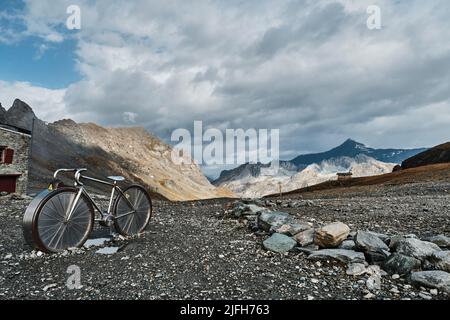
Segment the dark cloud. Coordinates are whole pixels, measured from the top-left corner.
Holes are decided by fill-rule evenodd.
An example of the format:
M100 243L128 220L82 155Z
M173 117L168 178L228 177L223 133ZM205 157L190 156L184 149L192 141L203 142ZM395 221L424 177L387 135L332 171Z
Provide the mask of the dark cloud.
M66 113L82 121L96 121L106 125L127 125L124 113L136 115L133 120L166 139L175 128L192 128L193 120L203 120L206 125L221 128L280 128L282 157L289 158L303 152L319 151L332 147L350 137L377 147L410 147L434 145L448 139L450 123L450 44L450 21L446 15L450 6L447 1L376 1L381 6L383 29L370 31L366 26L366 8L374 1L219 1L169 2L136 0L127 2L119 1L83 1L83 29L78 36L78 50L79 68L85 79L68 87L64 100ZM42 9L53 2L48 0L39 5L29 2L28 21L46 21L46 11ZM56 17L49 16L48 34L54 31L51 26Z

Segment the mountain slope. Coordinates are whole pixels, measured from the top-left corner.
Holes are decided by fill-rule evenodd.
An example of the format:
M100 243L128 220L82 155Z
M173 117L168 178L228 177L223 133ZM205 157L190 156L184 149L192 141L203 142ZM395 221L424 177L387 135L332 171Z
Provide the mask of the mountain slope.
M43 188L52 176L52 172L59 168L85 167L89 169L87 174L99 178L103 178L110 175L122 175L128 179L127 183L139 183L144 185L155 195L159 194L164 198L172 200L190 200L234 196L231 192L215 187L209 183L196 163L179 165L172 162L171 157L172 147L164 143L141 128L104 128L93 123L79 124L71 120L62 120L48 125L36 118L34 125L33 144L33 160L31 166L30 175L31 187L38 189ZM16 100L13 106L7 112L7 119L11 124L25 128L30 129L35 116L31 108L20 100Z
M443 183L444 186L443 191L447 193L447 190L444 184L450 180L450 163L440 163L442 164L427 165L409 169L406 169L380 175L354 178L349 180L340 181L332 180L311 186L298 189L284 193L286 195L300 194L314 192L319 192L322 194L340 196L345 192L362 192L371 193L378 189L390 186L410 185L428 183L432 182L438 184ZM433 193L436 192L436 186L428 187L426 187L426 190ZM278 197L280 193L275 193L269 196L274 196Z
M270 164L254 163L246 163L236 168L229 170L223 170L220 175L219 178L213 181L213 184L217 186L227 182L250 179L258 177L262 175L271 175L269 171L270 169ZM300 169L289 161L279 161L279 172L276 174L279 176L291 176L297 172Z
M290 176L270 175L260 175L256 177L247 177L244 179L220 183L220 186L227 188L243 197L255 198L267 195L294 190L321 183L325 181L337 179L336 173L352 171L354 177L362 177L383 174L391 172L395 164L382 162L364 155L358 155L354 157L341 157L325 160L317 164L313 163L302 170Z
M450 142L442 144L425 151L403 161L402 165L402 169L406 169L429 165L442 163L446 163L450 162Z
M377 161L370 164L375 166L373 169L376 175L377 169L380 165L384 168L380 173L385 173L386 168L377 162L386 163L390 169L392 163L399 163L409 157L425 150L424 148L418 149L375 149L367 147L363 144L349 139L342 144L328 151L320 153L301 155L290 161L280 161L280 170L276 174L264 172L271 164L245 164L231 170L227 170L223 171L218 179L213 182L214 185L226 187L242 195L255 194L259 194L263 192L263 182L269 184L275 184L266 187L271 190L279 190L279 183L289 183L294 186L303 185L311 185L311 183L318 183L326 180L324 175L318 175L311 179L300 176L297 181L287 181L284 177L293 177L309 166L315 164L320 164L325 161L340 159L354 159L358 162L357 157L363 155ZM348 165L331 172L333 176L339 171L344 171L350 167ZM367 175L365 172L355 173L356 176ZM368 173L373 171L366 166L365 169ZM291 189L291 185L285 185L284 188ZM258 184L252 188L252 183Z
M348 157L354 157L359 154L363 154L383 162L392 163L399 163L408 158L426 150L425 148L413 149L375 149L367 147L363 144L348 138L344 143L337 147L325 152L312 154L301 155L291 160L292 163L298 166L311 164L320 162L327 159L345 156Z

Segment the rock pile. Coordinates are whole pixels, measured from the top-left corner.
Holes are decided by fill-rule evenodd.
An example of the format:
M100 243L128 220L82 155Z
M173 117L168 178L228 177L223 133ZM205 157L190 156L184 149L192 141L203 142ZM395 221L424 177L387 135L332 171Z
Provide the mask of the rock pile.
M254 231L270 235L267 239L263 241L263 248L277 253L286 254L290 252L301 252L307 255L307 259L313 261L333 261L347 265L347 275L358 276L365 274L370 275L365 284L370 291L376 291L380 289L383 276L389 275L395 278L403 277L410 281L413 285L436 289L450 294L450 251L445 251L450 248L450 238L444 235L437 235L421 240L414 235L388 235L365 230L356 230L352 233L348 225L338 221L328 224L316 226L309 222L300 221L290 214L282 211L272 211L278 204L271 201L254 200L254 202L248 201L237 201L232 205L232 209L226 212L246 223ZM309 205L296 203L296 207Z

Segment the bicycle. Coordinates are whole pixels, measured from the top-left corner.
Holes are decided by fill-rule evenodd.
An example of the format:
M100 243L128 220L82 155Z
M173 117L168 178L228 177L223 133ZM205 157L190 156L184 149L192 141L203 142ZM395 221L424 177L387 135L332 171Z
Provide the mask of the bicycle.
M144 231L152 217L152 203L149 193L141 185L132 185L122 190L117 184L126 179L120 176L111 176L106 178L112 182L97 179L81 174L88 169L60 169L54 172L53 181L48 188L39 194L30 204L26 210L23 220L23 232L26 242L42 252L53 253L64 251L71 248L82 247L91 233L94 223L98 222L103 226L110 227L112 233L114 228L122 236L134 236ZM103 211L86 190L81 180L94 182L112 187L107 211ZM65 186L57 180L58 174L63 173L74 172L74 187ZM95 210L99 213L100 218L95 218Z

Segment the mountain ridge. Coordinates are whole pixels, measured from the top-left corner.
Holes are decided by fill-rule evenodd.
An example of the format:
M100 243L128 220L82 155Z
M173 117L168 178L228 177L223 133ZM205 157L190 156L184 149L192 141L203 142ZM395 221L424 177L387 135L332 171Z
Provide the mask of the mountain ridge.
M354 158L359 155L363 154L381 162L390 163L400 163L404 160L423 151L427 150L427 148L406 149L376 149L368 147L361 143L349 138L344 142L336 147L324 152L300 155L288 161L280 161L280 167L282 171L281 175L290 174L292 175L304 169L308 166L315 163L317 164L327 160L342 157L349 157ZM242 173L246 171L252 174L253 177L259 177L262 168L267 168L271 164L259 164L246 163L236 168L222 171L218 179L214 180L213 184L217 186L230 181L237 180L242 177Z
M364 154L382 162L393 163L399 163L417 153L425 151L428 148L402 149L396 149L392 148L384 149L377 149L369 147L350 138L336 147L324 152L300 155L289 161L297 165L307 165L325 160L331 158L342 156L354 157L359 154Z
M388 173L391 172L395 164L382 162L362 154L352 157L347 157L343 156L324 160L319 163L312 163L305 168L291 175L262 175L255 177L244 177L230 181L222 182L220 186L227 188L243 197L256 198L276 193L289 191L306 187L328 181L337 179L336 172L352 172L354 177L361 177Z
M168 145L141 127L121 128L106 128L94 123L77 123L70 119L64 119L48 124L37 118L31 107L24 102L16 99L13 105L6 113L7 124L29 130L33 129L33 148L30 172L30 180L31 188L36 190L45 188L55 170L64 167L85 167L89 169L88 174L101 179L110 175L123 175L127 180L127 184L136 183L144 185L155 196L175 201L194 200L225 197L233 197L234 194L222 188L218 188L210 184L195 162L179 165L174 163L171 158L172 147ZM71 183L69 179L63 182Z
M427 150L407 159L402 162L401 167L403 169L408 169L423 166L450 162L450 141L445 143L441 144Z

